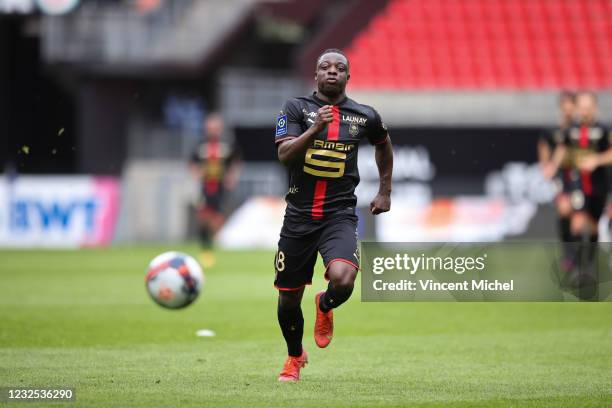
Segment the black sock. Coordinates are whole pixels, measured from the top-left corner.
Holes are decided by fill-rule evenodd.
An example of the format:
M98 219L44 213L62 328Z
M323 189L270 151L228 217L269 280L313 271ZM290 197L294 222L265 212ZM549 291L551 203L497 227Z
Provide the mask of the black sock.
M204 249L210 249L212 246L212 234L210 230L207 226L201 226L199 229L199 235L201 247Z
M293 307L281 306L280 301L277 310L278 319L283 335L287 344L288 354L294 357L298 357L302 355L302 342L304 321L301 306Z
M330 281L327 291L320 298L319 306L320 310L326 313L330 310L338 307L342 304L348 300L352 293L353 285L345 287L339 288L335 288Z
M588 265L596 265L596 257L598 245L598 233L594 233L596 234L591 234L589 237L589 242L584 245L588 245L586 253Z
M570 230L570 223L569 218L565 217L559 217L558 232L561 243L561 249L562 253L561 256L564 260L572 257L572 250L573 246L572 241L573 241L573 237Z
M582 239L582 235L571 234L570 239L571 244L569 246L570 250L568 254L574 265L580 266L582 261L582 246L583 248Z
M572 238L572 235L570 229L570 221L568 217L560 217L558 221L559 221L559 237L562 243L563 242L571 242Z

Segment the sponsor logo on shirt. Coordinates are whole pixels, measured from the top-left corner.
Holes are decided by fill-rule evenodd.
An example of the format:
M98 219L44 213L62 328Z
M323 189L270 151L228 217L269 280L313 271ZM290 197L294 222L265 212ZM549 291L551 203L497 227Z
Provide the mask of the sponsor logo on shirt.
M358 116L344 115L342 115L342 121L345 122L362 126L365 126L367 122L367 118Z

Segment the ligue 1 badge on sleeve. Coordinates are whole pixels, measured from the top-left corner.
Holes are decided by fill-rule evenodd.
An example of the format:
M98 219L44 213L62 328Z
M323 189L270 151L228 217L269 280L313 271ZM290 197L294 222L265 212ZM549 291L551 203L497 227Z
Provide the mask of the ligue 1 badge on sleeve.
M353 123L352 122L349 126L349 134L354 137L358 137L357 136L359 132L359 129L357 125Z
M276 126L276 136L281 136L287 134L287 116L285 113L284 115L280 115L277 119Z

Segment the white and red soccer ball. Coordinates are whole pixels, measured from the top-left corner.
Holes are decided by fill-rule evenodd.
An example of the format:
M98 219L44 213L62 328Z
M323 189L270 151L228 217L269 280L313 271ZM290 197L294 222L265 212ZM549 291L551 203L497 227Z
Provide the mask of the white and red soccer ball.
M204 283L204 275L201 267L194 258L186 254L179 252L166 252L154 258L149 265L145 279L147 291L153 300L161 306L172 309L184 308L190 304L197 298L203 287Z

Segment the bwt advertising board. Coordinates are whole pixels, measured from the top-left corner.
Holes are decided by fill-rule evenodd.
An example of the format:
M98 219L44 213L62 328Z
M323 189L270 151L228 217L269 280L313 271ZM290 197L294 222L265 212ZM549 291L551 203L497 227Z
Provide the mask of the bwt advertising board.
M0 178L0 247L65 247L70 248L105 245L111 242L118 214L119 196L119 182L113 178L78 176L25 176L14 179Z

